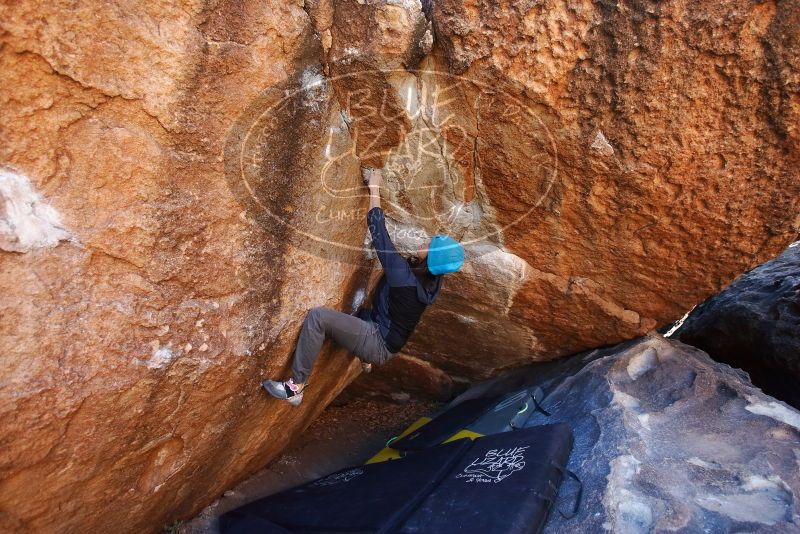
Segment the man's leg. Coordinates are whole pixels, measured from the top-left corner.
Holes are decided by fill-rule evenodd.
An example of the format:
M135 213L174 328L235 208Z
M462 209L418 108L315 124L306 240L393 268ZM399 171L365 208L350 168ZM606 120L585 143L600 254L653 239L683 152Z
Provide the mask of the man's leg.
M372 323L329 308L318 307L309 311L304 321L293 359L293 378L286 382L268 380L262 381L262 386L271 395L288 401L295 407L302 402L304 388L325 338L331 338L338 344L365 361L382 363L391 356L388 352L376 326Z
M376 364L381 365L393 357L393 354L389 352L381 335L377 326L372 323L366 323L371 327L370 332L367 336L364 343L358 352L353 353L362 361L362 367L365 372L370 372L372 364Z
M373 324L353 316L330 308L320 307L311 309L305 319L295 351L293 363L293 379L296 384L304 384L308 378L326 337L331 338L336 343L360 358L364 359L366 352L371 352L375 344L373 338Z

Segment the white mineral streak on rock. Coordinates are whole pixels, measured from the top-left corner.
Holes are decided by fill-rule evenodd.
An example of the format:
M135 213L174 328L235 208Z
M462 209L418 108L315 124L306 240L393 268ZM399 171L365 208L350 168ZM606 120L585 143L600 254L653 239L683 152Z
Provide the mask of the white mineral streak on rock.
M358 56L362 56L362 51L355 47L347 47L341 52L343 53L333 60L343 65L347 65L351 64L354 59Z
M746 407L746 410L758 415L763 415L771 418L800 430L800 412L792 409L781 403L772 401L763 401L754 396L747 396L747 399L750 404Z
M746 490L750 491L763 490L785 490L789 487L779 476L775 475L766 478L758 475L751 475L746 480L742 487Z
M759 475L749 475L740 487L741 492L730 494L713 494L698 496L695 501L705 509L724 514L737 521L748 522L757 522L768 525L774 524L784 518L787 506L793 501L791 492L786 484L777 476L764 477Z
M650 347L643 351L642 353L635 355L628 361L627 372L632 380L636 380L645 373L655 368L659 364L657 352L654 348Z
M514 297L523 284L530 271L529 265L521 258L490 242L482 242L471 245L468 249L465 264L462 270L467 275L471 275L497 298L497 304L502 306L497 309L507 314L513 304Z
M613 389L613 402L619 405L624 409L638 411L640 408L640 404L639 400L632 396L617 389Z
M413 118L417 115L420 109L416 84L416 78L412 76L408 83L405 86L405 108L409 116Z
M171 363L174 358L174 354L170 346L166 346L153 350L150 359L146 362L146 366L151 369L160 369L165 367Z
M614 148L608 141L604 135L602 131L598 130L591 145L591 149L595 150L605 157L610 157L614 155Z
M406 112L407 116L413 121L420 115L421 106L420 102L420 98L417 85L418 81L417 76L411 73L403 74L395 71L390 82L397 98Z
M34 249L53 247L63 240L68 240L72 237L69 231L63 226L59 213L42 198L32 187L28 178L9 169L0 169L0 249L7 251L24 253Z
M687 460L687 463L700 467L707 469L715 468L714 467L714 465L699 458L696 457L692 457Z
M421 11L422 7L420 0L387 0L386 4L391 5L398 6L408 10L412 10Z
M312 66L305 69L302 74L300 79L303 101L303 105L312 109L319 112L321 104L325 102L327 98L327 82L324 76L321 72L318 66Z
M639 422L644 429L649 430L651 429L649 424L650 418L650 414L644 413L646 414L638 414L637 418Z
M351 306L351 311L354 313L359 310L363 303L366 297L366 290L363 288L358 288L354 295L353 300Z
M323 86L325 79L317 67L308 67L303 73L301 79L301 86L304 91L308 91Z
M653 525L653 515L652 510L645 497L639 494L632 483L639 471L641 462L631 455L623 455L615 458L611 461L609 473L607 477L608 485L603 499L606 509L610 511L609 521L603 525L606 529L618 534L637 534L650 532Z

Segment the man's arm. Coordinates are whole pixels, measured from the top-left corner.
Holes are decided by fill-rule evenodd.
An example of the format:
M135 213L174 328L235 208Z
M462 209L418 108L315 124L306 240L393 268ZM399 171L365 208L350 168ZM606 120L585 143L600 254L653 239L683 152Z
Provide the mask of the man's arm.
M381 207L380 200L380 188L382 181L382 171L378 169L370 169L368 172L368 185L370 196L370 210L375 207L379 208Z
M390 238L385 225L385 217L380 205L380 187L382 179L381 171L373 169L369 171L368 181L370 194L370 209L367 216L368 226L377 255L386 275L387 281L390 286L399 287L403 286L414 285L416 279L407 262L396 250Z

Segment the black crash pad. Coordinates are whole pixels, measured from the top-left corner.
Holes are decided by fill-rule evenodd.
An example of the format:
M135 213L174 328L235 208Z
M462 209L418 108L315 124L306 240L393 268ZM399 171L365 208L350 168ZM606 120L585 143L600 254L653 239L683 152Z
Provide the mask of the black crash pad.
M220 526L223 533L243 534L251 530L241 530L237 525L265 520L289 531L294 534L347 533L392 533L403 521L451 470L471 444L469 440L460 440L402 459L361 466L343 470L302 486L258 500L222 516Z
M572 449L573 437L568 425L562 423L534 427L478 438L451 472L424 501L398 532L402 534L502 534L535 533L540 531L557 496L563 472Z
M244 511L241 508L224 514L220 519L220 530L223 532L229 532L239 534L293 534L293 532L277 525L265 519Z
M429 422L410 434L391 443L392 448L403 451L409 451L420 450L434 447L464 428L484 414L499 402L499 397L483 397L464 401L439 415Z
M540 531L556 498L573 442L572 432L565 423L523 429L487 436L473 440L460 440L414 453L400 459L346 469L305 485L256 501L222 516L220 523L222 533L249 534L259 532L265 534L390 534L494 534L536 533Z

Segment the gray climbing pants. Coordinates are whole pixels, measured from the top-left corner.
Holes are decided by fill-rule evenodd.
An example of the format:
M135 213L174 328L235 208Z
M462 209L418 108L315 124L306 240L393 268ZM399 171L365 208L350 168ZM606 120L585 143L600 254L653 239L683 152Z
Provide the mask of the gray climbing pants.
M318 307L310 310L305 318L294 355L292 370L294 383L306 383L315 361L326 337L345 348L361 360L370 363L382 364L393 356L388 350L376 324L330 308Z

